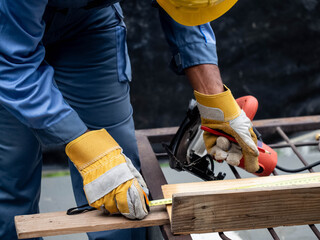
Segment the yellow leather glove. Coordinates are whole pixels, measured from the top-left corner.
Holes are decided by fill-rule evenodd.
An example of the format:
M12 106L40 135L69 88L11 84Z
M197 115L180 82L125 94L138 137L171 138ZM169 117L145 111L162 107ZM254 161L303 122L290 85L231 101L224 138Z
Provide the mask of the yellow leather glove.
M202 125L216 130L220 130L234 137L237 141L241 148L244 159L244 166L247 171L253 173L259 170L258 159L257 138L252 128L252 123L243 110L241 110L234 98L230 90L225 85L225 91L221 93L213 95L207 95L194 91L194 94L197 101L197 105L201 116ZM207 151L209 154L216 143L217 136L207 132L204 132L203 136Z
M142 219L149 213L146 206L148 190L142 177L132 164L129 158L124 155L121 148L113 138L109 135L105 129L95 131L87 132L71 142L66 147L66 152L70 159L74 164L80 173L83 179L84 189L89 205L98 209L105 209L111 214L119 212L126 217L132 219Z

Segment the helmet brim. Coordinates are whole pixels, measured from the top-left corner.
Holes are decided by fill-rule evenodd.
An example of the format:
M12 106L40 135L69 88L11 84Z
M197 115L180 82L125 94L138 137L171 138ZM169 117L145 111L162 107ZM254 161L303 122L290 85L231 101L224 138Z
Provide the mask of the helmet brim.
M218 18L228 11L229 9L233 7L237 0L226 0L216 5L209 7L199 9L190 11L186 11L182 8L178 7L174 5L168 0L157 0L158 4L177 22L183 25L190 26L195 26L207 23L212 21Z

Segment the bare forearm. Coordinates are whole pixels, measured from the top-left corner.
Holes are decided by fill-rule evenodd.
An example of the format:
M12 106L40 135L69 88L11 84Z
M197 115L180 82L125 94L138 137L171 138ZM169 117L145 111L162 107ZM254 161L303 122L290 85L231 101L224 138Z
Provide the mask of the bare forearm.
M201 93L209 95L212 94L217 94L223 92L224 90L223 84L221 79L220 72L218 66L211 64L201 64L203 65L198 65L190 67L185 69L185 72L190 83L194 90L195 90Z

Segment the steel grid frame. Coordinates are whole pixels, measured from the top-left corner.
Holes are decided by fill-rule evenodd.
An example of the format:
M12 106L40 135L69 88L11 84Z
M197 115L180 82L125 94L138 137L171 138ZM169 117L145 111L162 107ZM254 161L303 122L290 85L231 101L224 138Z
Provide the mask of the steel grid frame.
M151 199L162 199L163 197L161 186L167 183L159 164L158 159L166 156L166 152L155 153L152 146L153 144L165 142L169 142L178 129L177 127L171 127L169 128L161 128L153 129L137 130L136 134L138 145L141 164L141 171L150 191ZM307 166L309 163L302 155L297 148L301 146L313 146L318 145L320 151L320 145L319 141L303 142L293 143L290 139L288 135L289 134L305 131L320 130L320 115L315 116L293 117L287 118L269 119L253 121L253 124L262 135L263 136L279 136L287 143L273 144L267 144L273 148L279 148L290 147L296 155L303 165ZM190 240L192 239L190 235L174 235L171 233L169 225L159 226L165 240ZM319 240L320 238L320 233L317 227L313 224L308 226ZM273 239L277 240L280 239L276 232L273 228L268 228L268 230ZM236 178L242 178L235 167L230 166L231 170ZM229 238L223 232L219 232L220 239L229 240ZM308 172L314 172L314 169L310 168ZM272 175L278 175L275 169Z

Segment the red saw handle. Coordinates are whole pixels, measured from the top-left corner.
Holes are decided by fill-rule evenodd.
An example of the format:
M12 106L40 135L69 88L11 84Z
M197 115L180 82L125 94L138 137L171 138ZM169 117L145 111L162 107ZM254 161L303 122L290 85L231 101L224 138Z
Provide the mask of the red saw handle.
M236 101L240 107L246 114L248 118L252 121L254 118L258 109L258 101L255 97L251 96L242 96L244 97L237 98Z
M222 136L226 138L230 141L236 143L238 143L235 138L227 134L226 134L223 132L218 131L205 126L201 126L201 129L207 132L209 132L213 134L218 136ZM259 143L257 147L260 152L271 154L268 151L260 147L259 148ZM260 142L259 139L258 141Z

